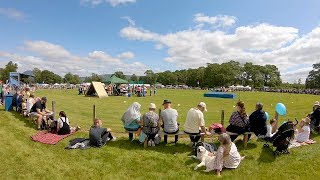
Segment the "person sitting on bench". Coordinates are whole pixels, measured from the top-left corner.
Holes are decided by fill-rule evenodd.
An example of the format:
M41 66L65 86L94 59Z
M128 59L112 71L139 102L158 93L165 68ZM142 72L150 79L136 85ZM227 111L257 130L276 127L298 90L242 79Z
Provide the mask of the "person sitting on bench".
M162 105L164 106L164 110L161 112L160 117L162 124L163 131L167 134L175 134L179 132L179 125L177 121L178 115L178 113L176 109L171 108L171 101L169 100L164 100ZM167 143L167 135L164 135L164 142ZM178 135L175 135L175 143L177 143L178 139Z
M32 107L30 111L32 113L30 114L37 117L37 129L40 130L41 130L41 125L43 120L45 120L44 116L48 117L48 116L52 114L52 112L47 109L46 106L47 99L46 97L42 97L40 101L37 101Z
M188 134L189 134L190 139L193 147L194 147L201 137L200 133L205 133L206 135L210 135L211 133L206 131L205 124L205 122L203 112L206 111L207 111L206 106L207 105L203 102L201 102L196 106L198 107L192 108L190 109L187 114L186 121L184 125L184 132Z
M235 133L235 134L230 135L231 141L234 141L238 136L239 135L249 131L249 119L247 114L245 110L245 105L243 101L238 101L236 105L237 111L233 112L229 120L230 125L226 128L227 133L228 132ZM250 133L248 136L248 140L250 137Z
M255 133L256 136L260 138L264 138L266 136L267 132L267 122L266 124L267 118L264 111L263 110L263 104L261 103L257 103L256 106L256 111L255 111L249 116L250 130Z
M140 127L140 123L141 115L140 111L141 105L137 102L132 103L123 115L121 119L124 125L124 128L128 131L137 131Z
M94 121L94 125L90 128L89 137L89 145L92 146L96 147L100 147L104 145L108 142L115 138L111 135L111 129L103 128L102 125L102 120L97 118Z
M155 114L156 106L154 103L150 103L149 108L149 112L148 112L142 116L142 126L143 126L142 130L148 137L147 142L148 146L155 146L155 137L160 129L159 116L156 112Z

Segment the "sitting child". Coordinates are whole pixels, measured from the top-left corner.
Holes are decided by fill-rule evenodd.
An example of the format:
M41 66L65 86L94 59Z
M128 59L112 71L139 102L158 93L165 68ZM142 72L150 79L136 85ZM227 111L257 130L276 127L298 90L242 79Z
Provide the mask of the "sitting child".
M267 131L266 138L268 138L272 137L275 133L276 131L273 132L274 127L275 128L277 121L276 119L272 119L271 118L270 123L271 124L267 125Z
M309 140L310 132L310 124L311 120L307 117L305 118L303 118L300 123L300 129L299 127L298 132L295 138L297 142L301 143L312 144L316 142L314 141L310 139Z
M230 137L228 134L224 133L220 135L218 139L220 143L220 145L216 153L215 154L216 157L214 161L214 168L217 176L221 176L220 173L222 170L222 168L229 168L233 169L237 168L241 161L244 157L241 157L237 149L236 145L232 142Z
M70 126L69 119L67 117L65 112L64 111L60 111L59 115L60 117L57 122L57 134L60 135L70 134L71 131Z
M89 141L90 146L99 147L103 146L104 145L108 142L115 138L111 135L111 129L102 128L102 120L96 118L94 122L94 125L90 128L89 137L90 143Z

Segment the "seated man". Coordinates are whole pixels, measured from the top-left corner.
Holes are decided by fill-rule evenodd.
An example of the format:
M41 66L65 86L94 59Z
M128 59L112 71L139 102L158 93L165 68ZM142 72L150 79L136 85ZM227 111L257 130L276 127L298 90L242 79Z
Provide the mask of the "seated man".
M42 126L41 125L43 120L46 120L46 117L50 117L48 116L52 114L52 112L47 109L46 106L47 99L46 97L42 97L41 100L36 102L32 107L30 111L32 115L37 117L37 129L39 130L44 129L40 127Z
M109 141L110 141L115 138L111 135L110 131L111 131L110 129L102 128L102 120L97 118L96 118L94 122L94 125L90 128L89 137L90 143L89 141L90 146L100 147L104 145Z
M201 137L200 133L203 133L207 135L211 135L211 133L206 131L205 124L205 122L203 114L204 111L207 111L206 106L207 105L203 102L201 102L196 106L198 107L192 108L190 109L187 114L186 121L184 127L184 132L188 134L189 134L192 145L193 146L195 146L198 141L199 141Z
M254 132L257 137L262 137L262 138L266 136L267 132L267 126L266 121L267 121L265 113L263 110L263 104L261 103L257 103L256 106L256 111L253 112L249 117L250 131Z
M179 133L179 125L177 121L178 115L178 113L176 109L171 108L171 101L167 100L164 100L162 105L164 106L164 110L161 112L160 117L162 124L163 129L166 134L176 134L178 131ZM167 135L164 135L164 142L167 143ZM175 135L175 144L178 140L178 135Z

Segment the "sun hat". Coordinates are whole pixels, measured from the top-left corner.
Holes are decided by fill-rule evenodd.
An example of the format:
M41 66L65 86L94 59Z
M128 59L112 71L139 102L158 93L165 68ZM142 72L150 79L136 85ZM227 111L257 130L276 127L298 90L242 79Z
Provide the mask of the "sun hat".
M306 117L307 118L302 119L302 121L308 124L310 124L311 121L310 118Z
M320 106L319 100L318 102L317 100L314 104L314 106Z
M156 109L156 105L154 103L150 103L149 105L149 109Z
M205 112L206 110L207 112L206 106L207 105L203 102L201 102L197 105L203 107Z
M171 101L166 99L167 100L164 100L162 105L169 103L171 103Z

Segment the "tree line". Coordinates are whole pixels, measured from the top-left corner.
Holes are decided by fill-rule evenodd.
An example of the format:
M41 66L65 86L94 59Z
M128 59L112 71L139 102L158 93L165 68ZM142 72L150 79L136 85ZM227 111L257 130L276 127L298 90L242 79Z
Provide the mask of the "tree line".
M282 83L279 70L275 65L268 64L263 66L247 62L245 64L235 61L230 61L221 64L215 63L209 63L205 66L194 68L172 71L167 71L156 73L151 70L146 70L143 76L138 76L134 74L127 76L121 71L117 71L112 74L120 78L127 80L131 82L153 84L160 83L164 85L185 85L193 87L208 88L236 85L250 86L256 88L265 86L270 87L295 88L320 88L320 63L313 65L313 70L309 72L305 86L303 84L301 79L296 83L291 84L289 83ZM24 82L29 83L46 83L50 84L59 83L63 83L78 84L82 82L103 81L104 76L93 73L89 76L82 78L75 74L69 72L62 77L48 70L41 70L35 67L32 71L34 78L32 79L23 79ZM11 61L3 68L0 68L0 79L6 81L9 77L9 72L16 72L18 69L18 65Z

